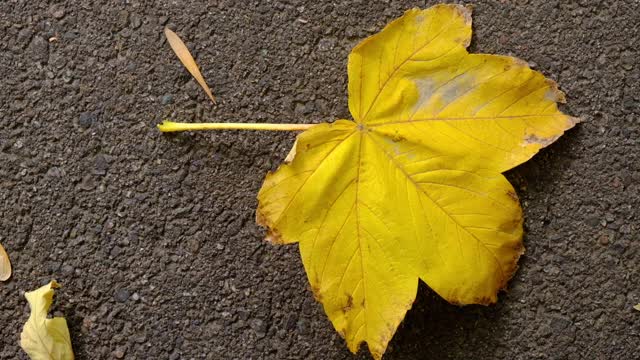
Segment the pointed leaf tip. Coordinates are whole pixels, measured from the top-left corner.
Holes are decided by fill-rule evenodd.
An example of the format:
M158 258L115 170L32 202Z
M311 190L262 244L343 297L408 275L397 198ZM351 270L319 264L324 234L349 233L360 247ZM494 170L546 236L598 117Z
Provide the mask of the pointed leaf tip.
M216 104L216 100L200 71L197 64L184 43L175 32L166 27L165 26L164 33L170 46L181 62L184 66L199 84L214 104Z

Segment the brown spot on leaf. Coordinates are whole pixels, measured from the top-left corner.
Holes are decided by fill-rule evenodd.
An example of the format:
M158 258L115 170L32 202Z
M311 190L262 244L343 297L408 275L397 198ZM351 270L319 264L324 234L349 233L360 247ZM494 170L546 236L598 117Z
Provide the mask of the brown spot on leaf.
M554 80L550 79L545 79L545 81L549 88L547 92L545 94L545 98L548 100L561 103L566 103L566 97L564 93L560 90L559 89L558 85Z
M264 214L261 207L259 206L256 212L256 223L261 226L267 228L267 234L265 238L265 241L275 244L285 244L284 240L281 235L277 229L273 228L268 218Z
M466 24L468 25L472 25L472 17L473 5L469 4L465 6L459 6L461 5L456 6L456 10L457 9L459 14L464 18Z
M584 120L583 119L578 117L568 117L568 127L566 128L570 128L574 126L575 124L580 123Z
M393 142L398 142L406 140L406 138L398 133L397 131L393 136L392 139Z
M522 255L525 253L525 249L521 241L513 245L514 254L508 268L504 270L505 276L499 288L502 290L506 290L509 281L515 274L518 268L517 264L520 257Z
M342 307L342 311L345 315L352 309L353 303L353 298L351 295L347 294L346 293L347 299L347 300L346 304Z
M265 241L269 242L269 243L281 245L285 243L281 235L277 230L269 228L267 231L267 234L265 238Z
M268 221L266 217L263 213L262 210L262 206L261 208L260 203L256 212L256 223L261 226L264 227L268 227Z
M513 58L513 65L519 67L529 68L529 64L525 61L521 59L517 58Z
M507 194L513 201L518 202L519 202L519 199L517 195L513 190L509 190L508 192L507 190Z
M519 242L513 246L513 250L518 254L518 257L523 254L524 254L525 250L525 249L522 243L520 242Z
M534 134L529 134L531 135L527 135L524 139L524 144L527 145L534 144L538 144L542 146L543 147L545 147L556 141L559 137L559 135L548 138L543 138L538 136Z
M482 296L480 297L475 297L474 296L473 301L475 304L484 305L489 305L495 302L494 300L489 297Z
M314 297L316 301L321 302L322 302L322 295L320 291L320 287L316 284L312 284L311 287L312 292Z

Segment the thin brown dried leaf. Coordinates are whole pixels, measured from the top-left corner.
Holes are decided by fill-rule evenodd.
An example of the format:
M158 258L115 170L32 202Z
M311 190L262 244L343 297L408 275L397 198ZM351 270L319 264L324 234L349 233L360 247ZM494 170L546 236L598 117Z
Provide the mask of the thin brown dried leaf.
M4 248L0 244L0 281L5 281L9 279L12 273L9 257Z
M211 100L215 105L216 101L209 87L206 83L194 59L183 41L179 38L177 34L168 28L165 28L164 32L169 44L184 66L200 85Z

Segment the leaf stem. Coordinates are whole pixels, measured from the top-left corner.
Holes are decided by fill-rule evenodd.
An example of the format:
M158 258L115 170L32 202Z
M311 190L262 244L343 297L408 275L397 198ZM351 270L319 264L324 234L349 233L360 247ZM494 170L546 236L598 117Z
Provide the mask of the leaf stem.
M203 130L255 130L278 131L300 131L307 130L316 124L281 124L259 123L182 123L165 120L162 124L158 124L158 127L161 132L196 131Z

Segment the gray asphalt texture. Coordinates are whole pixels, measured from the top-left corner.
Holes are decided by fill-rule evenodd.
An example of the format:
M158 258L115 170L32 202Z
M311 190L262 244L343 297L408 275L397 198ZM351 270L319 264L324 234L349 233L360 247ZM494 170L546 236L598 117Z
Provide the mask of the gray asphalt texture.
M165 117L183 121L240 121L314 123L348 117L346 60L352 47L410 8L435 4L431 1L204 1L45 1L7 0L0 2L0 240L13 260L14 276L0 287L0 359L27 359L18 346L20 330L29 313L23 293L55 279L62 283L53 312L68 319L77 359L370 359L365 347L353 357L310 292L296 246L274 246L263 242L264 231L255 224L256 195L266 171L275 169L293 144L294 133L223 132L161 135L154 126ZM524 207L527 251L513 280L497 305L457 307L442 301L422 283L416 301L388 348L385 359L640 359L640 313L631 307L640 302L640 65L640 1L501 0L475 2L472 51L518 56L559 83L568 96L564 111L585 120L527 163L508 173ZM171 52L161 32L165 24L178 32L192 51L219 101L214 107Z

